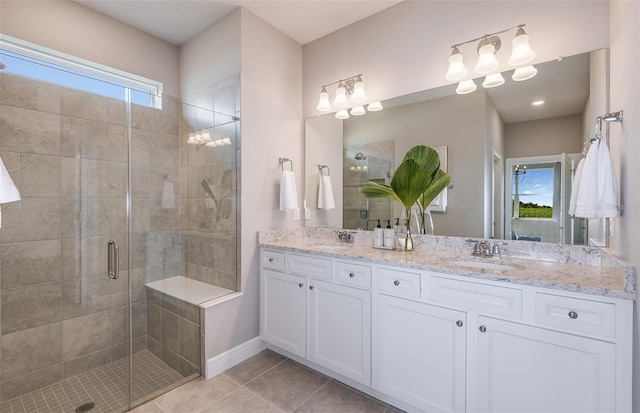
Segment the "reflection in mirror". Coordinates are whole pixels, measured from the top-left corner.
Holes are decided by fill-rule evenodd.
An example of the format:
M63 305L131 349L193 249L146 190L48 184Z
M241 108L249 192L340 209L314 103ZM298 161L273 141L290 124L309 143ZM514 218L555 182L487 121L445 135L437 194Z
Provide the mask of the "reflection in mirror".
M523 82L516 82L511 79L512 72L504 72L506 84L492 89L481 89L467 95L456 95L455 84L383 101L384 110L342 120L337 119L331 114L307 119L305 123L305 202L312 218L306 221L307 226L372 229L376 224L399 216L401 208L398 203L391 202L390 211L361 197L356 188L368 178L386 182L408 149L416 145L447 148L447 163L453 189L448 191L447 211L432 211L435 235L512 239L513 231L522 239L542 242L607 245L605 220L591 220L587 223L574 221L567 215L568 201L567 194L584 140L592 136L595 117L607 112L607 49L537 64L538 76ZM553 182L558 181L558 188L550 190L552 213L546 233L531 226L522 226L529 219L519 215L516 223L513 219L513 160L525 160L532 182L535 170L544 169L554 171ZM319 186L318 164L330 165L336 204L336 210L317 209L317 193ZM545 100L545 105L531 106L534 100ZM391 171L387 176L379 173L387 168ZM356 160L358 152L367 159ZM379 160L384 166L368 164ZM519 198L528 196L520 191Z

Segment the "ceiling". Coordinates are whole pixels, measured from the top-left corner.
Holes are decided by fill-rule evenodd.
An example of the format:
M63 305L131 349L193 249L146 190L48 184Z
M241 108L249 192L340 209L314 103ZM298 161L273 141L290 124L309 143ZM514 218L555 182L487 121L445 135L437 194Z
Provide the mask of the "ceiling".
M217 0L126 0L116 1L94 0L74 0L75 2L178 46L186 42L202 31L240 6L246 8L302 45L306 44L364 18L377 13L401 1L402 0L337 0L288 0L284 1L266 0L233 0L229 1Z

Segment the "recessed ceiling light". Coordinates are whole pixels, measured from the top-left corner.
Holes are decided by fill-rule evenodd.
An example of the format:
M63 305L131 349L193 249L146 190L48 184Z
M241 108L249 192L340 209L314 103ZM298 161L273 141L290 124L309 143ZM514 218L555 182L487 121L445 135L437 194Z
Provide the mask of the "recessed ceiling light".
M545 103L544 100L539 100L532 102L532 105L535 106L539 106L544 104Z

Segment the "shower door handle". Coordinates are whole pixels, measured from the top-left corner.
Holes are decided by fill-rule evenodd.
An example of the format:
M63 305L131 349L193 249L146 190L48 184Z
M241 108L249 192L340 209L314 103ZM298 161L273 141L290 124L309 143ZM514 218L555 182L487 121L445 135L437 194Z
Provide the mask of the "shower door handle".
M110 278L114 280L118 278L119 258L119 254L117 241L111 240L108 243L108 274Z

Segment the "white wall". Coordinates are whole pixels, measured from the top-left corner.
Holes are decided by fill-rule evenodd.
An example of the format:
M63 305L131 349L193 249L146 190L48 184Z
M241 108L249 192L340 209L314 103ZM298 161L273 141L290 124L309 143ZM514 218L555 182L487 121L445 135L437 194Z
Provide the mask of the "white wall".
M0 32L29 42L141 76L162 82L164 86L164 93L174 97L178 97L178 47L71 1L0 1Z
M316 115L315 107L321 85L362 72L370 101L381 100L443 85L448 83L444 78L452 45L495 31L524 23L532 46L537 54L533 64L593 50L608 47L608 5L606 1L413 1L401 3L304 46L304 117ZM509 44L515 32L502 35L503 47L496 55L505 67L510 51ZM472 56L475 52L476 43L460 47L465 56Z
M616 173L619 178L619 193L624 209L622 217L614 219L612 227L611 247L639 268L640 264L640 186L638 178L640 174L640 107L640 49L637 44L640 37L640 1L611 1L610 6L610 110L615 111L623 109L625 114L624 123L615 123L610 125L610 138L611 152ZM640 305L640 288L635 302L634 339L634 350L633 367L634 371L633 390L634 399L633 412L640 412Z
M583 141L587 135L583 133L582 115L571 115L527 122L522 122L505 125L505 158L512 158L548 155L564 153L578 153L582 152Z

